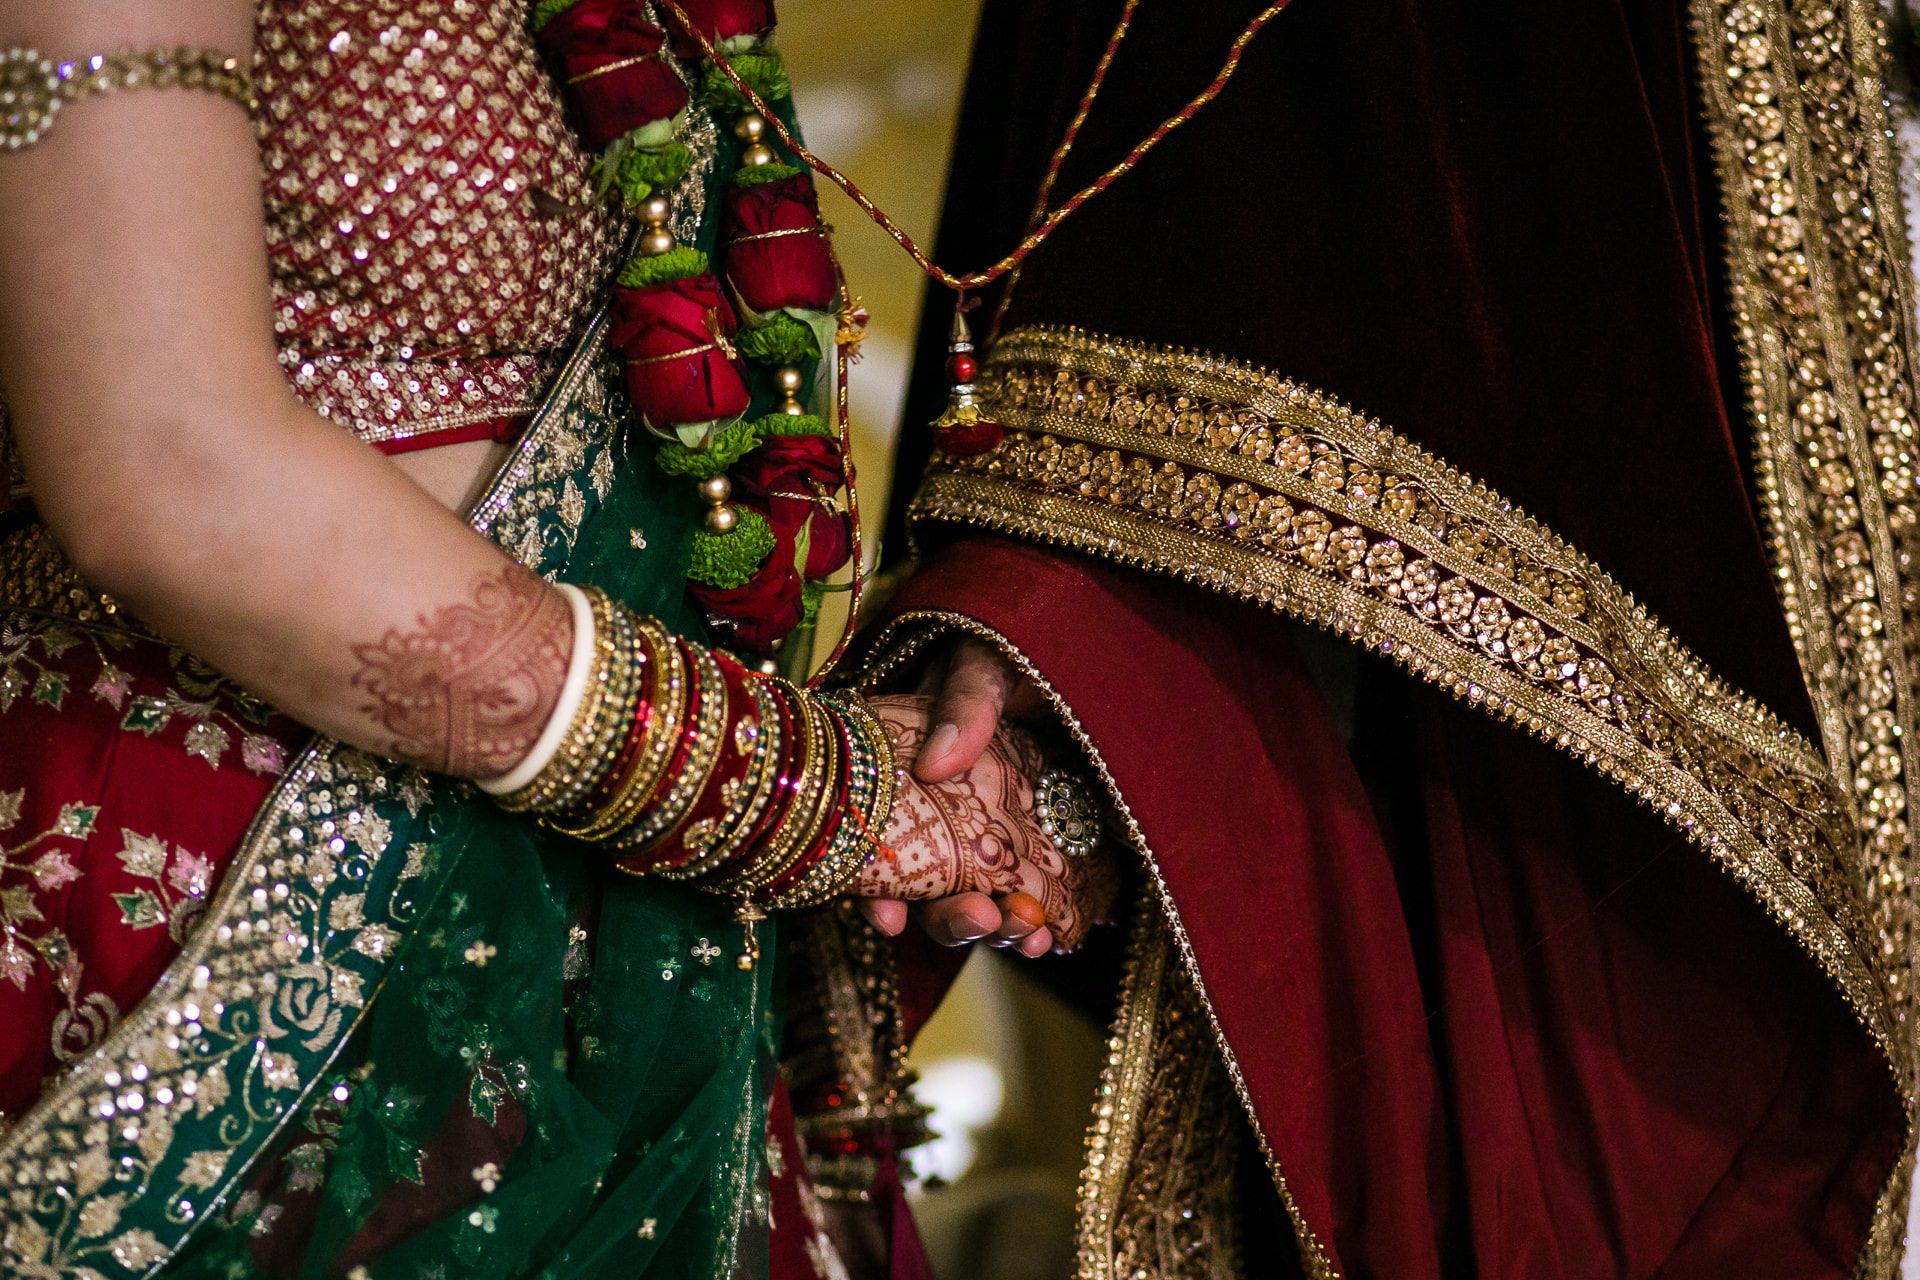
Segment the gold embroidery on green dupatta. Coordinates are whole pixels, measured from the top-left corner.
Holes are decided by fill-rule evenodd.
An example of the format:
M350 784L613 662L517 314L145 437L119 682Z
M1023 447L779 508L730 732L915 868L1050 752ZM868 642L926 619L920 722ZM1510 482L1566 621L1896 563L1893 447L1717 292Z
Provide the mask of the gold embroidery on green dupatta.
M264 804L193 934L158 983L90 1055L56 1083L0 1140L0 1261L8 1275L72 1276L146 1273L172 1255L194 1226L216 1207L269 1137L297 1112L364 1012L398 938L419 908L413 886L426 872L420 846L396 838L397 825L415 826L429 800L426 778L321 738L297 758ZM587 508L579 485L604 471L621 416L613 412L602 353L605 323L599 320L568 362L543 409L477 504L469 521L539 570L564 564ZM164 1207L128 1226L141 1202Z

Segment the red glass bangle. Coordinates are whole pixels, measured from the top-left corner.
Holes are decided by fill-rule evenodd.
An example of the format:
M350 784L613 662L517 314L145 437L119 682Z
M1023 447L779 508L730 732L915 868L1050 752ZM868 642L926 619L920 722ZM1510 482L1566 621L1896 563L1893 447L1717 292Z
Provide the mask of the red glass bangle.
M771 702L780 718L781 742L785 745L786 759L780 763L780 773L775 782L775 793L760 820L741 843L740 856L744 858L758 852L764 840L784 823L794 801L800 779L804 776L805 735L796 733L796 717L789 703L789 690L776 682L768 681Z
M700 831L702 823L711 827L723 823L754 763L757 739L740 740L737 720L725 730L720 754L701 792L682 819L654 842L654 867L670 870L685 866L703 854L714 832L709 829L706 839L695 839L689 848L685 835ZM724 653L715 652L713 656L723 675L729 706L744 715L752 715L758 707L747 688L745 669ZM698 725L698 717L690 717L690 724Z
M701 708L711 693L702 687L697 661L684 642L675 635L668 641L678 648L682 659L687 687L680 726L658 725L656 731L675 732L678 738L673 754L645 803L638 811L636 822L662 805L689 764L697 742ZM664 865L659 855L660 841L654 840L643 847L624 850L617 863L622 869L637 874L644 874Z

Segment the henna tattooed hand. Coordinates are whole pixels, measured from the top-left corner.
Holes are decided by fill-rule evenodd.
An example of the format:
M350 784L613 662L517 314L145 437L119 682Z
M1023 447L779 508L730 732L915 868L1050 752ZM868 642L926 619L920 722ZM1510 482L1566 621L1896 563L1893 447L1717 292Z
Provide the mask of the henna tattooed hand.
M1027 732L1004 724L970 767L941 782L923 782L902 768L898 796L883 838L895 856L874 858L866 867L854 891L871 899L952 900L961 895L985 894L1000 898L998 928L985 924L975 938L991 931L1032 957L1052 947L1071 950L1111 908L1117 887L1114 866L1102 855L1067 859L1041 831L1033 811L1033 783L1048 763L1037 741ZM872 699L873 709L891 733L898 761L913 760L927 736L930 699L923 696L888 696Z

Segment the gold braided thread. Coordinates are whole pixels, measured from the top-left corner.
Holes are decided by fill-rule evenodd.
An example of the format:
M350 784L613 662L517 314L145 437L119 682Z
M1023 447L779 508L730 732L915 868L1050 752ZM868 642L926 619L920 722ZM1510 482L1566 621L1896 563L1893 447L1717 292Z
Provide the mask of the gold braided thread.
M1171 132L1188 122L1217 97L1236 72L1251 41L1292 2L1279 0L1256 13L1231 44L1227 57L1214 79L1175 114L1169 117L1132 148L1127 155L1045 217L1009 254L985 269L958 277L935 264L914 239L840 171L808 150L674 0L659 0L660 7L672 16L739 93L761 114L782 142L802 162L840 188L915 261L926 275L948 288L963 293L990 283L1017 266L1075 211L1129 171Z
M746 234L732 238L725 243L729 246L801 235L818 235L824 238L829 238L835 229L829 224L821 223L814 226L776 229L757 233Z
M65 102L122 90L178 88L208 92L232 101L252 113L253 106L251 77L238 58L208 49L181 46L95 55L81 60L56 62L33 49L16 47L0 52L0 148L17 151L33 145L46 135Z
M651 61L663 60L664 50L657 50L650 53L637 55L607 64L570 77L565 83L570 86L582 83L607 74Z

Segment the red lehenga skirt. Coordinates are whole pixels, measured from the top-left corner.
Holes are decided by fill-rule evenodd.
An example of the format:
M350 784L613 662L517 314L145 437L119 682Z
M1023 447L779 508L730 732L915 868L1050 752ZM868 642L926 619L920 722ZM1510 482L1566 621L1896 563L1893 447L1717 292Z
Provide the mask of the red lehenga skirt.
M77 626L54 615L13 613L0 631L0 712L5 718L6 750L0 753L0 831L7 874L0 899L0 1117L17 1118L39 1095L43 1082L89 1052L166 968L219 882L243 832L306 733L183 652L113 624L84 594L77 605L95 620ZM13 570L31 570L25 556L9 557Z
M1025 269L982 380L1006 439L979 458L935 457L901 521L924 553L880 648L901 663L935 631L987 634L1042 683L1098 765L1159 911L1158 936L1263 1155L1271 1189L1235 1200L1243 1219L1284 1219L1300 1267L1314 1276L1892 1277L1904 1234L1911 1098L1910 760L1915 530L1911 292L1879 80L1883 52L1875 6L1732 0L1463 4L1442 0L1300 1L1263 35L1220 100L1066 224ZM1114 3L987 5L942 234L943 262L984 263L1016 240L1040 175L1121 7ZM1057 189L1075 191L1210 79L1254 0L1210 7L1143 5ZM1082 1207L1082 1270L1176 1270L1127 1211L1147 1177L1180 1173L1143 1124L1102 1144ZM932 371L948 317L929 308L922 366ZM1179 1082L1143 1069L1122 1111ZM929 418L945 389L930 377L915 400ZM1305 643L1292 618L1344 641Z

